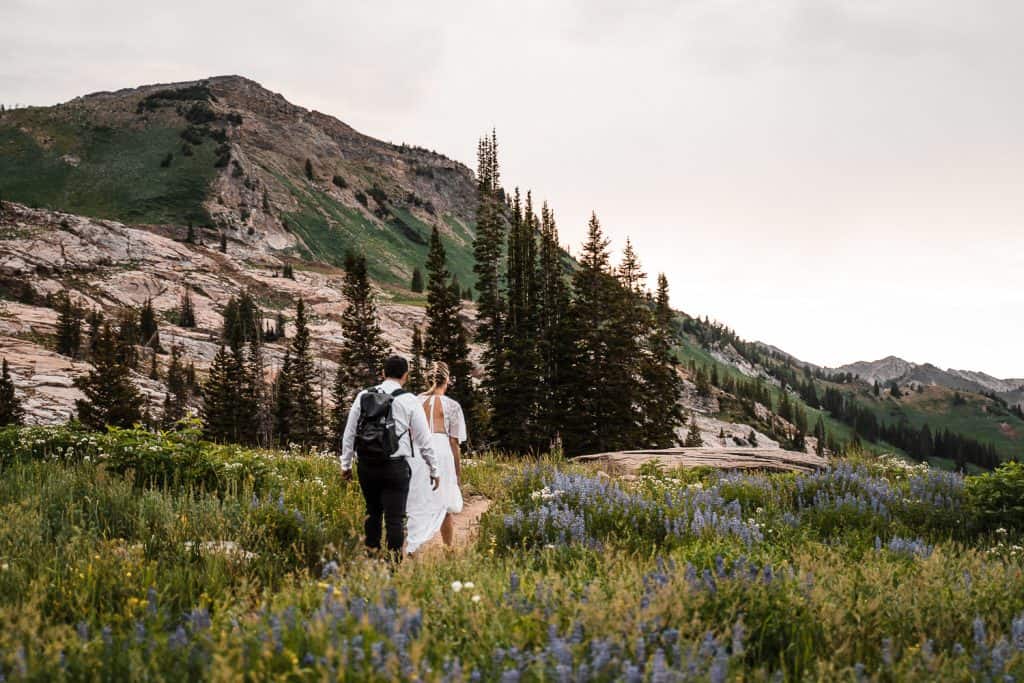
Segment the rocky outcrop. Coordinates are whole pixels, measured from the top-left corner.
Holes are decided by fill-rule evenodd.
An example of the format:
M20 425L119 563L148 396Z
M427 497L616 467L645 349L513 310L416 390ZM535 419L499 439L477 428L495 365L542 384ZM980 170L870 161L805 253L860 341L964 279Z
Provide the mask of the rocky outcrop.
M825 467L827 462L824 458L811 454L772 448L729 448L703 447L655 450L623 451L580 456L572 460L579 462L597 464L603 468L620 475L636 475L644 464L656 462L665 470L705 467L726 470L805 471L811 471Z
M335 358L342 339L340 318L347 305L341 293L343 270L326 266L295 268L295 279L280 277L282 261L244 243L231 241L226 255L208 246L190 245L150 231L113 222L36 209L3 202L0 217L0 280L8 292L16 292L34 304L8 300L0 303L0 357L8 357L16 386L25 398L30 423L60 422L69 418L79 394L72 381L90 369L88 363L73 361L52 351L58 314L46 304L46 296L65 291L82 306L114 316L124 307L139 307L149 298L160 317L161 342L165 350L177 344L202 374L217 352L224 303L247 288L257 297L268 320L282 312L288 322L286 330L290 336L295 303L300 297L308 303L314 351L328 390L336 370ZM381 327L389 343L398 351L409 352L413 327L424 323L424 307L395 301L387 290L378 290ZM182 296L189 289L198 325L193 329L174 325ZM134 378L156 411L165 394L162 385L141 374ZM266 344L268 374L279 367L287 341ZM157 357L161 366L167 363L167 355ZM148 360L139 365L148 371Z

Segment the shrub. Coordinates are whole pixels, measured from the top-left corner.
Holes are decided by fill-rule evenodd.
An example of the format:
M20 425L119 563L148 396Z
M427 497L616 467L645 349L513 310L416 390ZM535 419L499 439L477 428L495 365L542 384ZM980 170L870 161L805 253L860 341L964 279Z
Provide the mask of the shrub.
M974 524L979 530L990 531L1000 528L1010 528L1024 531L1024 463L1012 461L1003 464L993 472L970 478L968 482L967 493Z

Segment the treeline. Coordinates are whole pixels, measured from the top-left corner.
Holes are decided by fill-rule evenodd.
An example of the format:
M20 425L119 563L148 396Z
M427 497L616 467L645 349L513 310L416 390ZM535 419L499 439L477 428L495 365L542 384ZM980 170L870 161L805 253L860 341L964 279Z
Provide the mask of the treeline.
M883 441L903 450L912 457L920 461L935 457L951 459L960 469L969 463L989 470L995 468L1001 461L994 446L951 432L947 429L933 431L927 424L917 428L902 420L896 423L887 423L878 419L874 412L862 405L848 393L829 386L823 394L823 407L835 418L852 427L860 438L869 441Z
M645 291L646 274L628 240L621 263L616 266L610 260L609 243L595 214L588 224L588 234L575 269L566 268L554 214L545 202L537 214L531 193L507 193L501 188L496 139L492 134L479 142L477 233L474 246L477 299L477 340L483 351L482 391L477 426L495 447L515 453L540 452L560 443L569 454L676 445L682 415L678 403L682 388L672 348L674 335L667 278L660 274L656 294Z

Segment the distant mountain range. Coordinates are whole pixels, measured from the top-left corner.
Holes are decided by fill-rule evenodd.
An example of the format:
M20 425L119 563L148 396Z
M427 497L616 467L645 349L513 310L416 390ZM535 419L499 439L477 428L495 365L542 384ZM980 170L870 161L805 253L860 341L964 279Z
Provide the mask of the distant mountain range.
M936 385L959 391L994 394L1012 404L1024 402L1024 378L999 379L983 372L951 369L944 370L930 363L918 364L892 355L875 361L861 361L825 370L832 373L850 373L869 383L877 382L884 384L894 381L900 384L921 384L927 386Z

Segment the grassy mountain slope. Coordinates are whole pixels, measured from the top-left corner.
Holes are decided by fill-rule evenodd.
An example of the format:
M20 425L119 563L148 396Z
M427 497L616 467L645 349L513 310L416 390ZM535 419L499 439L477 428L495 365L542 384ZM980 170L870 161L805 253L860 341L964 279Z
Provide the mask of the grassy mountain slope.
M374 277L383 283L406 284L414 267L423 265L431 229L438 227L449 249L452 270L465 285L472 282L471 248L474 233L475 183L469 168L428 150L382 142L361 134L332 117L298 107L247 79L231 76L195 82L153 86L85 96L57 106L21 109L0 113L0 196L26 204L130 223L167 225L182 231L189 222L217 233L273 251L339 264L349 249L368 253Z

